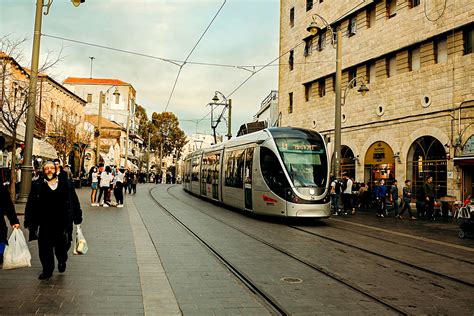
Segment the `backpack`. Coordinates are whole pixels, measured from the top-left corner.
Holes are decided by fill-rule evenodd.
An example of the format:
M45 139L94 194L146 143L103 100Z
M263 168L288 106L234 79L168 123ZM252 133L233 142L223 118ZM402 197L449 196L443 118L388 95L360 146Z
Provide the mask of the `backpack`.
M339 180L335 180L335 192L336 194L340 194L342 191L342 186L340 181Z

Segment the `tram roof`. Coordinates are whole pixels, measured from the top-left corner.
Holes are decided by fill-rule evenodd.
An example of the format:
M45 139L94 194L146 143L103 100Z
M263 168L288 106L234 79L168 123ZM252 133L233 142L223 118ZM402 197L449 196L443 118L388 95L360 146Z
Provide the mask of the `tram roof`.
M287 137L294 138L305 138L322 137L319 133L315 131L301 128L287 127L271 127L262 130L240 136L237 137L218 144L212 145L211 147L199 150L192 153L187 157L189 157L206 152L206 153L216 151L222 150L223 148L227 148L234 147L250 143L259 141L263 141L267 139L272 137L277 138Z

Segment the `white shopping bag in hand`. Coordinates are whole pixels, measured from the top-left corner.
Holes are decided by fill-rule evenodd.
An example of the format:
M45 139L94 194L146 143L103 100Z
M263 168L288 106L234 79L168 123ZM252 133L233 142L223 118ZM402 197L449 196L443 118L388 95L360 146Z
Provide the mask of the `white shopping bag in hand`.
M88 248L87 243L85 239L81 228L80 225L77 225L76 237L75 241L75 245L73 253L76 254L86 254L88 250Z
M31 267L31 256L25 239L23 233L19 228L14 228L12 233L8 241L8 246L5 248L4 257L3 269L12 269L26 267Z

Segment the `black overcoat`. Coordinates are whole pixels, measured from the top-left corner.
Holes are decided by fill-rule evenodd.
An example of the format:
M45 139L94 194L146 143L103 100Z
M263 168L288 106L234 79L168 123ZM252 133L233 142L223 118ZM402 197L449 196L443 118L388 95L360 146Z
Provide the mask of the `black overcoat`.
M56 227L64 229L68 236L70 242L72 238L73 223L77 225L82 224L82 212L79 200L75 190L73 182L68 179L64 176L60 176L57 190L64 194L65 203L61 203L61 207L63 208L62 216L54 220L54 223L44 223L44 215L46 212L46 208L50 207L55 201L51 201L46 199L47 182L41 177L33 183L31 189L27 202L25 210L25 220L24 224L31 232L36 231L39 226L52 224Z
M0 184L0 218L1 216L0 223L0 240L6 240L7 238L8 228L5 221L5 215L8 218L11 225L19 224L19 221L15 212L15 209L11 199L10 194L8 190L4 185Z

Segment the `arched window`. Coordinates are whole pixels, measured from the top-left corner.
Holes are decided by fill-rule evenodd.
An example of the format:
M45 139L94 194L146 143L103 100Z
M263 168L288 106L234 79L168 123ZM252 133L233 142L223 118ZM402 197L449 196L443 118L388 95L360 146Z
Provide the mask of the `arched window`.
M447 169L446 150L440 141L431 136L423 136L414 141L408 153L407 178L412 180L412 186L414 190L415 196L421 192L420 188L422 187L426 177L431 176L433 177L433 184L435 191L435 197L439 198L446 195L447 191Z
M341 148L341 173L345 173L351 178L355 178L355 160L353 152L350 147L343 145Z

